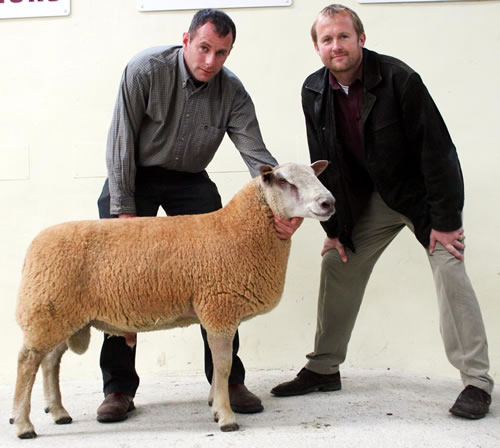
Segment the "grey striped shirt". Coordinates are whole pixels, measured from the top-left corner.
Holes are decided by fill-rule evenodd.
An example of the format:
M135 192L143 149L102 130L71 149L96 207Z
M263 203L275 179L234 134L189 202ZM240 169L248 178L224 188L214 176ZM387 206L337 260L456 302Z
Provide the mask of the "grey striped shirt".
M123 73L108 136L106 156L111 200L111 214L135 213L135 178L137 167L159 166L171 170L193 173L203 171L214 156L226 132L238 150L253 176L257 175L260 164L277 165L276 161L266 148L261 135L252 100L239 79L225 67L207 83L196 88L184 63L184 52L181 46L153 47L140 53L129 62Z

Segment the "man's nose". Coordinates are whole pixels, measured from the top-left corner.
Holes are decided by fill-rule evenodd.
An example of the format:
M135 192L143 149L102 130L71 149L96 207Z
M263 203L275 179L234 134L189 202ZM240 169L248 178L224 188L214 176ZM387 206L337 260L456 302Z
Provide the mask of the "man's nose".
M341 49L341 47L340 40L338 39L333 39L332 49L335 51Z
M215 53L208 53L205 58L205 62L206 66L210 67L214 66L215 62Z

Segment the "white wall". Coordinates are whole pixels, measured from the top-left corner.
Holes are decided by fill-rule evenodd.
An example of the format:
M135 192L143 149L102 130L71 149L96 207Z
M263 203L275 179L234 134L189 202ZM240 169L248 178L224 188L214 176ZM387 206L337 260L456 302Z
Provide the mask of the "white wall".
M105 176L104 152L107 131L122 69L132 55L149 46L180 43L182 33L188 27L193 11L142 13L137 11L133 0L74 0L70 17L35 19L9 19L0 21L1 62L0 77L0 195L3 213L0 222L0 265L2 346L3 360L0 364L0 382L14 383L17 353L23 340L14 318L16 295L25 250L31 239L44 227L62 221L97 217L96 201ZM468 249L466 255L468 270L480 300L489 339L492 375L500 380L500 292L499 203L500 127L497 122L500 115L499 1L384 4L362 5L355 1L345 1L361 15L367 32L367 47L402 59L419 71L443 114L459 152L466 181L465 225ZM279 161L309 161L300 102L300 88L304 78L321 66L308 35L311 22L327 2L315 0L294 0L292 7L227 9L237 24L238 36L227 66L239 75L253 97L266 143ZM404 230L377 265L351 343L346 366L398 368L459 377L445 358L439 334L435 293L425 255L410 233ZM240 328L242 357L248 369L300 368L312 347L315 328L316 298L323 231L317 222L305 222L294 238L283 302L269 314L246 323ZM197 325L186 329L140 335L137 364L140 375L202 371L203 348ZM209 169L226 202L250 178L233 146L226 141ZM62 378L99 378L98 357L102 335L94 331L90 351L81 358L71 353L64 358Z

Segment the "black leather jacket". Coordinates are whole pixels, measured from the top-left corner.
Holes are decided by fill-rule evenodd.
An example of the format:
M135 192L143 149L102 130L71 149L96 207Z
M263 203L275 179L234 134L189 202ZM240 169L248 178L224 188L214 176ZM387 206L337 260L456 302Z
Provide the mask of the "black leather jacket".
M388 206L408 217L414 225L416 237L424 247L428 247L431 228L441 231L454 231L462 226L461 216L464 200L463 178L456 150L441 115L418 74L405 64L394 58L363 49L362 136L367 169L374 186ZM307 77L302 88L302 104L306 122L308 142L311 160L328 159L331 163L320 179L337 199L337 213L322 225L329 237L338 237L343 244L354 250L351 235L358 216L351 210L359 210L365 204L358 204L368 199L356 194L356 186L349 181L350 168L336 136L332 90L329 86L329 71L324 67Z

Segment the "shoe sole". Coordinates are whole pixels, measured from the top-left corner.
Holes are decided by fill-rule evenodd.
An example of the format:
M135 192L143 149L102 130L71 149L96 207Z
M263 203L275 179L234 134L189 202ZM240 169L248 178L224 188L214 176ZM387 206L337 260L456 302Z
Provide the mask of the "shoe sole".
M232 411L237 413L244 414L250 414L262 412L264 408L263 407L262 405L258 405L253 407L244 407L232 406L231 404L231 407ZM209 400L208 405L210 407L212 406L212 402L210 401Z
M263 411L264 407L261 405L258 406L250 407L245 407L231 406L231 408L234 412L242 414L250 414L259 413Z
M128 417L128 413L134 410L135 410L135 406L133 402L131 402L127 411L127 413L119 415L113 414L103 414L96 416L96 420L101 423L111 423L120 422L126 420Z
M485 417L487 413L483 414L474 414L458 409L454 409L452 408L448 411L452 414L456 416L472 420L477 420Z
M122 415L108 414L102 414L104 415L100 415L96 418L98 422L103 423L111 423L120 422L125 420L129 417L128 416L127 414Z
M326 392L337 391L341 390L341 384L336 383L332 384L324 384L319 386L315 386L310 388L299 391L293 392L279 392L271 390L271 393L276 396L286 397L287 396L296 396L303 395L314 392Z

